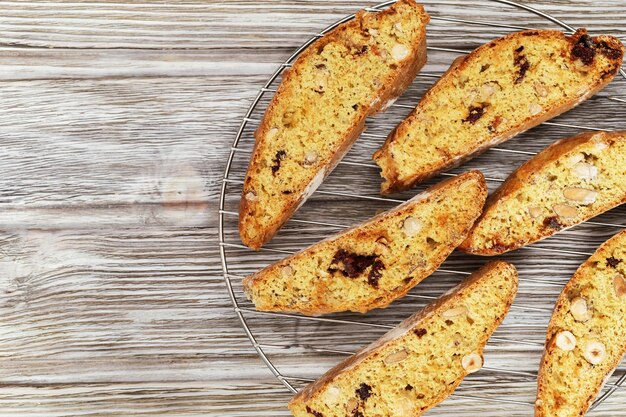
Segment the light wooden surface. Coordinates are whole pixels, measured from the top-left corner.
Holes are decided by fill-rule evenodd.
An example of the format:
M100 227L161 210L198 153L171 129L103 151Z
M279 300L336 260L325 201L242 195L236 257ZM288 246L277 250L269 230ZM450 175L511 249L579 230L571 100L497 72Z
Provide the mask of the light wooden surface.
M297 46L332 22L371 2L349 0L265 1L114 2L108 1L0 2L0 326L0 416L285 416L289 394L257 357L234 314L222 279L217 242L217 201L225 161L242 116L264 81ZM312 346L351 350L378 337L384 329L252 316L249 323L263 343L282 347L267 350L284 374L312 378L339 360L340 356L311 351ZM537 368L542 335L560 286L527 282L521 285L519 304L497 335L507 340L490 344L487 364L529 371ZM619 0L544 0L529 3L575 26L588 26L597 32L610 32L626 40L626 6ZM564 283L585 256L528 250L509 255L524 277ZM329 219L348 225L391 205L316 194L296 217L300 219ZM598 97L559 119L563 123L587 124L607 128L625 128L626 105L605 100L608 95L626 98L624 81L612 85ZM544 26L545 21L503 6L484 7L485 2L426 2L439 15L514 21L518 25ZM530 401L534 382L483 372L463 383L459 392ZM341 165L320 189L375 195L378 184L376 169ZM530 415L530 408L466 399L456 396L428 415ZM584 224L540 246L590 252L617 229ZM431 46L472 47L504 31L437 24ZM269 248L298 249L337 229L290 223ZM506 148L537 150L558 137L576 133L574 129L543 126L506 144ZM489 177L502 178L528 156L488 153L468 165L482 168ZM233 273L246 274L281 256L267 251L256 254L232 247L227 254ZM424 304L422 299L406 298L389 309L364 317L345 315L340 317L392 325ZM459 280L458 276L439 273L412 293L435 296ZM363 137L345 160L365 162L383 139ZM376 118L367 132L383 134L409 110L394 110ZM624 416L625 388L594 412L599 416ZM483 260L453 254L446 267L470 271ZM414 104L433 79L419 78L401 103ZM424 72L441 73L454 55L434 54ZM601 216L598 220L624 223L624 207ZM230 186L226 209L235 210L237 184ZM227 242L237 243L233 217L227 220ZM244 175L244 153L235 160L233 177ZM524 311L523 305L535 306L540 311Z

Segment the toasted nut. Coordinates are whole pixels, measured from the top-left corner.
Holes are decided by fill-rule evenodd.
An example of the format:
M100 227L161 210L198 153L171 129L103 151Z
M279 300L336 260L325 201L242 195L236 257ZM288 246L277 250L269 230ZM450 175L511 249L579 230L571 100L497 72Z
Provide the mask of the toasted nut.
M273 127L266 133L266 137L267 139L271 139L275 137L277 134L279 130L278 128L274 127Z
M574 349L576 345L576 338L571 332L567 331L562 331L556 335L556 346L561 349L565 351L570 351Z
M481 369L483 365L483 360L482 356L476 353L472 353L465 355L462 359L462 365L465 370L469 373L473 373Z
M332 385L329 385L323 395L323 400L326 405L330 407L332 407L338 404L340 399L341 391L341 389L336 386Z
M546 86L542 82L536 81L534 83L534 87L535 91L539 97L547 97L548 94L548 90Z
M465 104L469 106L473 104L476 100L478 96L479 93L477 89L473 88L474 89L469 90L466 95L465 98Z
M543 110L542 106L536 103L532 103L529 107L529 110L532 116L540 114Z
M620 274L619 274L614 277L613 282L615 293L620 298L625 296L626 294L626 281L625 277Z
M536 218L542 215L543 211L543 209L539 207L535 206L530 206L532 207L528 207L528 213L530 214L531 218Z
M460 306L458 307L452 308L443 312L442 315L443 318L451 318L466 314L468 313L468 309L464 306Z
M576 297L571 301L570 306L570 312L575 320L580 322L584 322L589 320L592 316L592 315L587 306L587 303L585 299L580 297Z
M496 90L496 89L493 84L489 83L487 83L481 86L481 98L484 102L490 98L495 94Z
M462 335L458 332L456 332L451 342L451 346L454 347L459 347L462 342Z
M598 172L598 168L594 165L582 162L578 162L572 167L573 172L578 178L583 179L593 180L597 178Z
M590 363L594 365L600 364L606 357L606 349L603 343L598 341L594 341L588 343L585 348L583 356Z
M380 32L376 29L374 28L370 28L366 30L368 31L368 33L372 36L376 37L379 33Z
M574 201L582 205L586 205L594 203L597 199L598 193L595 191L583 188L575 187L571 187L563 190L563 196L570 201Z
M319 157L317 152L313 150L306 152L304 159L304 164L307 165L312 165L314 164L318 161Z
M431 124L433 121L432 117L426 115L422 113L417 113L414 115L414 119L417 121L427 124Z
M389 250L388 245L389 243L385 237L379 237L376 241L375 254L380 255L387 253Z
M252 191L250 191L246 193L245 198L248 202L254 202L258 201L258 196Z
M383 361L387 364L392 364L397 363L402 361L408 357L408 352L404 349L403 349L396 352L389 354Z
M284 278L290 278L293 273L294 272L292 267L288 265L281 268L281 276Z
M405 45L401 44L395 44L392 49L391 54L394 60L399 61L403 60L408 57L410 52L408 48Z
M594 140L594 149L599 152L600 152L608 148L609 146L607 143L601 140L596 140L598 139Z
M411 398L405 397L396 399L393 403L393 416L415 416L415 410L416 406ZM381 416L378 413L377 416Z
M576 153L568 158L568 166L574 167L573 166L580 162L583 162L585 158L584 154L580 153Z
M314 90L319 93L323 93L325 91L327 84L327 78L324 74L320 73L315 78L315 85Z
M574 218L578 215L578 211L576 208L566 204L557 204L553 206L553 208L554 212L560 217L565 219L569 219Z
M404 221L403 225L403 229L405 233L409 236L413 236L420 232L422 228L422 223L417 219L413 217L407 217Z
M355 398L351 398L346 404L345 406L348 412L351 413L354 411L352 410L356 410L359 404L358 405L358 400Z
M296 119L296 112L292 109L288 109L283 113L282 118L282 124L287 127L292 126Z

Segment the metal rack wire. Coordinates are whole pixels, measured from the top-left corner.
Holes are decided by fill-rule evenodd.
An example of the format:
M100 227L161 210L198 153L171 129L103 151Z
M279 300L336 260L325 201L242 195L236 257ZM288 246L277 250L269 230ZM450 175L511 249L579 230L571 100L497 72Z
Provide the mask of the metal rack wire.
M328 27L308 40L299 48L275 71L267 82L260 90L242 120L227 161L220 192L218 234L224 279L236 314L245 332L259 356L278 380L282 382L289 391L296 393L296 385L313 380L307 377L284 374L265 351L273 349L284 349L290 346L296 346L321 355L348 355L354 353L349 350L292 343L282 344L260 342L253 329L248 322L253 317L268 316L275 320L298 320L335 325L354 325L369 329L391 329L393 325L369 320L366 316L359 320L331 317L307 317L293 314L260 312L244 305L242 294L235 288L244 276L230 271L238 261L230 256L230 251L247 249L244 245L227 240L227 233L236 233L236 221L238 214L237 209L228 210L226 206L229 196L236 201L240 195L243 178L233 174L233 164L236 158L248 160L253 142L249 127L258 125L264 109L260 105L263 98L274 93L281 73L290 66L300 53L316 40L340 24L353 19L355 15L350 15ZM431 14L432 23L473 25L515 31L529 28L524 26L510 25L488 20L477 20L454 18ZM484 0L485 5L500 4L521 10L548 21L569 33L573 33L575 29L558 19L526 5L506 0ZM401 204L403 200L329 190L318 190L316 194L332 197ZM592 251L580 251L567 248L531 245L518 252L537 252L550 255L566 254L579 256L581 262L590 255ZM452 396L466 400L517 405L532 407L533 402L476 394L466 394L457 392ZM493 373L497 377L517 378L521 381L535 381L537 372L515 370L506 368L485 366L484 371ZM306 226L342 229L349 225L331 220L310 220L291 218L290 223ZM626 380L626 371L612 382L606 384L604 390L592 405L592 410L611 396ZM541 351L544 341L516 340L496 335L490 339L490 345L496 343L512 343ZM552 308L534 306L527 303L520 304L516 301L511 310L525 314L533 311L549 319ZM520 281L533 285L553 287L558 293L563 285L561 281L520 276ZM536 152L500 147L491 148L490 152L530 158ZM605 228L613 233L626 226L618 221L590 221L588 225ZM590 126L552 121L543 125L581 130L607 130ZM357 169L378 168L372 162L342 160L340 165ZM429 53L442 53L465 54L470 50L429 46ZM261 253L288 255L295 251L274 247L265 247ZM410 300L429 301L437 296L411 293L405 297ZM437 272L460 276L469 275L470 272L441 267ZM386 135L374 133L363 133L361 140L370 139L382 143ZM364 10L375 12L382 10L396 1L387 1ZM422 72L417 78L437 79L441 74ZM611 103L626 103L624 98L604 96ZM396 103L393 107L401 109L413 109L414 105ZM259 257L259 253L246 251L248 257ZM501 178L487 177L487 181L502 182ZM626 79L626 72L621 69L622 82ZM426 3L428 11L437 6ZM453 176L457 174L446 172L443 176ZM242 145L247 141L249 146Z

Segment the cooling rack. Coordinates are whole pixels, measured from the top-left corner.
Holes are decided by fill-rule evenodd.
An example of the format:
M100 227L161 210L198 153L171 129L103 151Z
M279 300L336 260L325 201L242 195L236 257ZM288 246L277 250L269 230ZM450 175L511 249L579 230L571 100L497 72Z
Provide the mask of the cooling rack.
M279 381L292 393L319 376L345 356L374 340L477 269L487 259L454 252L437 272L414 288L409 294L386 309L363 315L348 313L317 317L256 311L241 290L241 281L243 277L352 224L362 221L383 210L390 209L445 176L453 176L470 169L483 170L491 192L518 166L556 139L571 136L581 131L626 129L626 75L624 71L602 92L574 110L492 149L459 168L443 174L418 188L390 198L379 197L378 190L381 178L370 156L384 141L390 130L413 109L426 89L435 82L455 58L494 38L513 31L534 28L557 28L572 34L575 28L548 14L523 4L505 0L486 0L470 5L461 0L421 1L431 16L428 32L428 63L422 70L409 90L385 113L368 120L368 128L326 181L268 245L256 253L241 244L237 231L238 205L245 172L254 142L253 133L281 79L281 75L308 46L338 25L352 19L354 14L343 18L310 38L281 64L258 93L242 120L227 160L220 193L218 233L224 279L236 314L259 357ZM438 415L497 415L526 416L532 414L538 365L553 304L564 285L579 265L604 241L624 227L625 208L619 207L590 221L538 243L499 257L517 265L520 279L519 293L510 313L485 348L485 366L480 372L468 376L451 397L435 409ZM623 414L618 400L608 398L622 393L621 386L626 380L626 367L620 365L590 409L603 405L594 415L614 415L617 410ZM395 2L388 1L364 10L377 13ZM594 33L591 21L587 29Z

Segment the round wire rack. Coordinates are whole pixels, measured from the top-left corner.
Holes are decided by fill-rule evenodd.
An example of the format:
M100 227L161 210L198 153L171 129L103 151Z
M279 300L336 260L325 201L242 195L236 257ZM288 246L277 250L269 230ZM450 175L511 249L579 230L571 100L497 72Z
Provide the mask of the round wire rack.
M384 141L388 133L415 107L421 95L445 70L456 56L467 53L483 43L513 31L534 28L557 28L572 34L575 28L548 14L523 4L505 0L484 0L470 4L461 0L451 0L446 2L422 1L432 20L428 29L428 63L418 75L412 86L387 112L368 121L368 128L326 181L268 245L256 253L240 243L237 226L239 200L246 169L254 142L253 133L281 79L282 72L311 44L337 26L355 17L349 15L311 37L280 65L256 96L242 120L227 160L220 193L218 233L224 279L236 314L258 355L278 380L292 393L319 376L342 358L372 341L457 283L483 263L485 259L454 252L437 272L414 288L408 295L388 308L363 315L348 313L319 317L309 317L293 314L260 312L245 298L241 286L243 277L348 226L405 201L420 190L408 191L392 199L378 196L380 180L377 167L369 158ZM504 410L512 416L531 414L534 401L537 370L553 305L562 288L578 266L604 241L626 226L624 207L619 207L590 221L538 243L500 257L515 264L519 272L520 286L517 299L505 321L491 338L485 351L486 363L481 372L468 376L452 396L436 409L439 415L501 415ZM584 130L609 130L626 129L626 73L623 68L612 84L582 105L559 117L492 149L464 165L440 176L453 176L470 169L482 169L492 191L514 169L556 139L570 136ZM604 402L617 392L626 379L626 369L620 366L592 405L591 411L604 403L600 415L615 415L619 401ZM364 10L376 13L396 1L387 1ZM439 177L419 189L439 181Z

